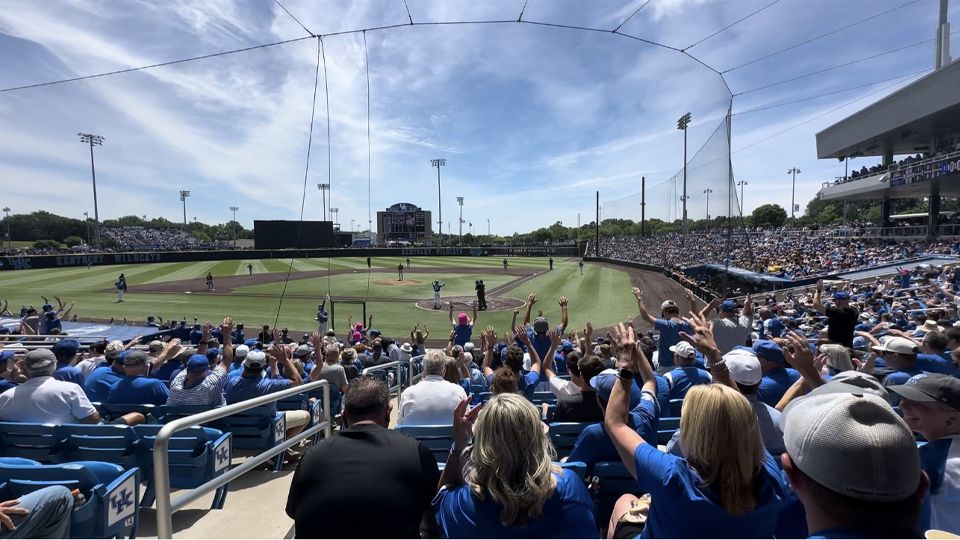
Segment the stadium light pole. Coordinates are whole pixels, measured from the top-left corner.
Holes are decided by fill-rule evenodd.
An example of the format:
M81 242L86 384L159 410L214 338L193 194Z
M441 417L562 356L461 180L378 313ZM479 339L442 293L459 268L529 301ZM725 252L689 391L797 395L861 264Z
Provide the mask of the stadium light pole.
M491 236L490 227L490 220L489 218L485 221L487 221L488 229L487 237Z
M339 208L330 207L330 211L332 216L333 225L334 229L338 229L337 218L339 210Z
M355 228L354 222L355 224L355 219L353 218L351 218L351 229L350 227L351 234L354 230L354 226Z
M462 245L462 226L464 222L462 215L464 198L462 196L458 196L456 199L460 208L459 213L458 245Z
M78 133L81 142L89 145L90 150L92 182L94 199L95 231L96 240L98 245L100 244L100 233L98 207L96 184L94 154L93 147L96 145L102 145L105 139L104 137L97 135L86 133Z
M191 192L187 190L180 190L179 193L181 201L183 205L183 217L184 229L186 230L187 226L186 199L190 196Z
M431 166L436 167L437 171L438 197L438 226L439 230L438 243L439 247L443 245L442 228L443 221L442 218L442 207L441 184L441 173L440 171L441 167L446 165L446 159L440 158L435 159L431 159ZM449 230L449 224L448 226L448 232Z
M687 202L688 198L687 193L687 129L692 117L690 112L686 113L677 120L677 129L683 131L684 137L684 153L683 176L683 190L682 223L682 231L685 235L687 231ZM683 239L681 236L681 243L683 243Z
M11 207L5 206L2 210L5 214L5 218L7 229L6 235L7 241L7 248L10 249L12 248L12 242L10 230L10 215ZM88 235L89 238L89 232Z
M320 183L316 185L321 192L323 199L323 221L327 221L326 216L327 207L326 198L326 194L330 189L330 183Z
M232 206L228 208L233 213L232 224L234 235L234 247L236 250L237 244L237 237L238 235L237 230L236 213L240 208L236 206Z
M706 219L708 220L710 219L709 206L709 202L710 194L714 191L710 188L706 188L703 192L706 196Z
M91 242L91 236L89 224L89 214L86 210L83 214L85 218L85 226L87 234L87 238L88 246ZM3 210L7 210L9 209L5 209Z
M741 180L736 182L737 186L739 186L741 191L740 196L740 215L741 219L743 218L744 206L744 186L749 184L746 180Z
M802 171L797 168L793 167L787 171L787 174L791 174L792 176L791 204L791 220L793 220L795 216L795 191L796 175Z

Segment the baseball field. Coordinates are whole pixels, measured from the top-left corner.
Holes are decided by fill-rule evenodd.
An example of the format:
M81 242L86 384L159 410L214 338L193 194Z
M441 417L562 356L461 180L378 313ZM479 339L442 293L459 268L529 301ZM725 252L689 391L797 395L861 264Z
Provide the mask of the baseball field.
M365 257L323 259L285 259L268 259L120 265L0 272L0 299L8 301L10 310L16 314L21 305L42 305L42 297L60 296L65 302L77 302L74 311L83 320L110 320L143 323L149 314L167 320L217 320L229 314L252 330L264 324L287 327L293 332L314 330L317 306L328 292L334 302L326 307L331 314L331 327L339 332L345 331L348 317L358 322L365 304L367 316L374 315L373 325L389 336L407 337L415 324L428 325L432 339L445 339L449 331L446 302L454 301L454 311L470 311L470 304L475 298L474 282L484 280L489 308L479 313L478 326L492 325L500 332L508 328L514 308L523 312L529 292L537 295L534 317L540 309L551 322L559 322L561 312L556 299L565 295L569 300L571 328L582 328L587 320L600 329L638 314L631 289L634 284L645 288L652 309L666 298L681 300L681 288L663 275L585 262L582 276L577 259L554 259L554 269L549 271L548 258L510 256L507 270L499 257L409 257L373 258L369 269ZM433 310L433 280L443 281L444 310ZM124 302L118 303L114 284L121 272L127 277L128 289ZM209 272L214 278L214 290L209 292L204 280ZM405 265L403 280L398 279L397 265Z

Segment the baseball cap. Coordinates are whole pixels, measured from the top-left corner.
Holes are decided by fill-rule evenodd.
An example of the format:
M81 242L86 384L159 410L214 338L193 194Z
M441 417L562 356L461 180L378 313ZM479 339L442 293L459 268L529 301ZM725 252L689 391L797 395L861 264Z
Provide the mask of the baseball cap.
M206 358L210 360L214 360L218 358L219 357L221 353L221 349L217 348L208 348L208 349L206 353Z
M376 337L381 335L381 333L378 329L374 328L368 330L368 335L372 337Z
M147 349L151 352L157 352L163 349L163 344L161 341L157 340L152 340L149 344Z
M241 345L235 348L234 355L237 358L245 358L248 354L250 352L250 348L246 345Z
M866 372L852 371L844 371L835 375L825 384L818 387L799 399L800 400L813 396L827 394L847 393L856 394L871 394L889 402L890 396L887 388L883 386L877 378L867 373Z
M308 345L303 344L298 347L293 354L294 357L303 358L301 357L309 356L313 352L312 348Z
M146 354L141 351L136 350L134 351L130 351L126 356L123 363L124 367L135 367L141 365L145 365L148 359Z
M574 350L574 347L572 342L568 340L563 340L561 344L561 350L565 352L569 352Z
M243 345L248 347L248 349L254 347L257 343L257 339L253 338L249 338L251 339L246 339L243 344Z
M404 342L400 348L402 352L407 353L412 353L413 349L410 343L409 343ZM472 343L468 343L467 345L473 345Z
M848 300L850 299L850 295L848 292L844 291L836 291L832 295L835 300Z
M721 311L726 312L735 312L737 308L737 304L734 300L727 299L722 302L719 307Z
M915 493L921 477L920 458L914 437L904 420L898 416L887 402L872 394L836 393L810 396L792 402L783 413L783 428L785 448L797 468L816 482L836 493L859 500L882 502L903 500Z
M198 373L206 371L209 369L209 362L206 356L197 354L191 356L186 365L186 370L189 372Z
M466 313L461 311L458 315L458 323L461 325L466 325L468 322L468 317Z
M250 369L260 369L264 367L266 363L266 354L262 351L254 350L249 352L243 362L243 367Z
M672 300L665 300L661 305L661 311L663 311L670 307L674 308L678 308L677 304Z
M786 363L782 348L777 344L770 340L755 340L752 347L758 358L773 362L784 366Z
M118 358L123 351L125 347L122 341L115 340L108 343L105 349L105 358L112 360Z
M2 351L0 351L0 363L5 362L6 362L11 359L14 355L14 351L6 350Z
M55 355L58 355L68 357L75 355L79 349L80 345L76 339L63 339L53 346L52 351Z
M900 354L916 354L918 351L918 347L915 342L903 337L896 336L886 340L879 346L872 346L873 350L880 352L890 352Z
M534 321L532 326L536 334L546 334L549 330L549 324L546 318L541 317L537 317Z
M953 376L937 373L922 373L911 377L904 385L896 385L887 387L888 390L908 400L922 402L941 402L956 410L960 410L960 380Z
M614 385L618 384L618 380L617 371L613 369L607 369L590 379L590 385L596 390L599 397L605 402L609 401L610 396ZM636 383L631 384L630 409L635 408L640 402L642 398L642 394L641 390Z
M47 312L51 311L53 307L53 305L49 303L46 303L42 305L42 311Z
M683 358L691 358L696 355L696 351L693 346L689 343L685 341L681 341L676 344L669 347L669 351L674 353Z
M56 364L56 356L48 349L36 349L27 353L24 365L27 372L34 373L43 372Z
M722 357L734 381L745 386L751 386L759 384L762 378L762 372L759 360L757 356L752 350L744 348L735 348Z
M463 346L463 350L467 352L472 352L475 348L475 344L472 342L466 342Z

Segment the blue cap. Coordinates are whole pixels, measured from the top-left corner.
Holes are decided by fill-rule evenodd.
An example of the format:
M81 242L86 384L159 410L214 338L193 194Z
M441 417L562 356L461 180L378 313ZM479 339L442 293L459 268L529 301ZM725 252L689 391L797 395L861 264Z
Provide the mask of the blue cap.
M196 373L207 371L209 368L209 362L206 356L197 354L191 356L186 365L186 371Z
M206 353L205 359L214 360L221 354L221 350L218 348L209 348Z
M782 365L786 365L786 361L781 347L774 342L769 340L758 340L753 343L753 350L759 358L763 359Z
M253 338L249 338L251 339L246 339L243 344L249 347L255 347L257 343L257 339Z
M368 335L373 337L380 336L381 332L377 329L373 328L368 330Z
M569 352L574 350L574 347L572 342L568 340L563 340L561 344L561 350L565 352Z
M618 377L615 370L610 369L590 379L590 385L596 390L599 397L605 402L609 401L610 396L614 385L618 384ZM631 385L630 410L639 405L642 398L642 392L635 382Z
M852 343L852 348L860 350L866 350L868 347L868 343L867 339L862 336L854 336Z
M76 339L63 339L57 343L51 348L55 355L70 356L75 355L79 349L80 345Z
M47 312L47 311L51 311L53 307L52 304L47 303L42 306L42 311Z
M126 356L132 351L128 349L127 350L123 350L119 355L115 361L115 363L117 363L122 366L124 363Z
M6 362L14 356L14 352L9 350L7 351L0 351L0 363Z
M720 305L720 310L724 312L735 312L737 308L737 305L735 301L728 299L723 301Z
M844 291L837 291L833 293L833 298L836 300L848 300L850 299L850 295L848 292Z

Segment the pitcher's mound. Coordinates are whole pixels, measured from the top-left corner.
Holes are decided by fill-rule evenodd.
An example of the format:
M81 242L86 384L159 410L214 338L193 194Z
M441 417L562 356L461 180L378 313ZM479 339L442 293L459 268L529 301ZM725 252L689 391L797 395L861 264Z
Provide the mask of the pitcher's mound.
M396 286L402 286L419 285L423 282L417 280L377 280L372 283L377 285Z

